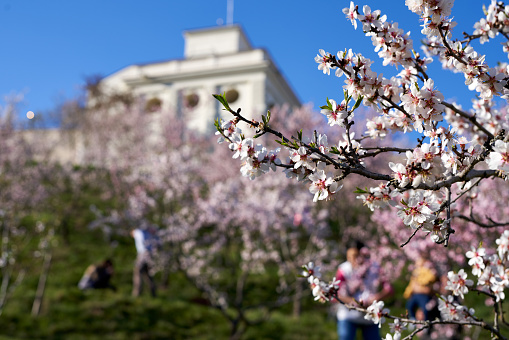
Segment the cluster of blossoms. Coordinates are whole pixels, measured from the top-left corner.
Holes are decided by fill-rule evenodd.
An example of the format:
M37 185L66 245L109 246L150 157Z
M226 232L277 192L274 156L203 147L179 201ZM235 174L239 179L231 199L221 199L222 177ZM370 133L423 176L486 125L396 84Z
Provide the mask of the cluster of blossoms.
M365 320L369 320L373 322L373 323L378 324L381 328L381 324L385 322L385 317L383 316L389 313L389 309L385 308L384 307L384 302L375 300L366 310Z
M406 0L405 3L411 11L417 14L424 19L423 28L421 33L428 36L433 36L438 34L438 29L440 28L448 30L455 26L448 17L450 15L454 0Z
M473 276L477 277L476 290L485 293L493 299L495 303L499 303L505 299L504 289L509 288L509 253L508 249L509 241L509 230L505 230L502 234L500 238L496 240L497 248L496 253L488 255L486 249L482 247L472 249L465 254L469 259L468 263L471 267ZM474 315L474 309L463 306L452 296L450 295L446 297L442 296L439 302L439 307L442 317L446 320L451 320L468 321L477 320ZM462 269L457 273L450 271L448 274L448 280L446 289L451 291L454 296L458 296L463 299L465 294L469 293L469 287L474 286L474 281L467 278L467 273Z
M352 1L349 8L342 9L347 18L351 21L354 27L357 28L357 20L361 21L363 31L370 37L375 48L375 50L383 61L384 66L389 64L410 66L412 63L412 58L413 42L409 37L409 33L405 33L402 29L398 28L398 24L386 21L387 19L386 15L381 16L380 10L371 11L371 9L368 5L363 6L363 15L359 14L355 5Z
M321 280L322 274L321 276L320 267L315 265L312 261L303 266L302 276L305 277L310 285L314 299L323 303L330 301L337 297L340 281L334 278L331 282L327 283ZM384 301L374 301L365 310L366 312L365 319L377 324L381 327L381 324L385 322L385 315L389 314L389 309L384 308ZM396 324L395 326L396 332L401 332L405 325Z
M416 83L410 86L410 91L401 96L401 105L405 108L408 113L412 115L414 123L414 129L420 133L422 133L424 129L428 131L433 130L434 122L442 121L442 114L444 107L442 103L444 99L443 95L441 93L434 89L434 83L432 79L429 79L424 82L424 86L420 90Z
M507 83L508 75L507 64L502 64L497 67L490 68L485 61L485 55L479 54L469 43L471 38L464 41L450 40L449 28L443 24L438 24L436 33L442 33L440 34L428 35L428 39L423 49L428 56L438 56L444 68L449 69L454 72L464 74L465 82L469 89L477 91L482 99L488 100L497 95L502 95L507 96L508 92L504 87ZM489 8L486 18L475 24L476 29L471 37L479 38L481 43L487 42L488 38L493 38L500 32L504 33L507 28L503 23L508 21L505 11L506 6L493 0ZM503 48L507 51L507 42Z
M490 4L487 9L484 6L484 10L486 14L486 18L481 18L481 20L474 24L475 31L473 33L474 35L478 35L481 37L479 39L481 44L482 44L496 37L500 33L509 33L509 6L506 6L501 2L494 0L492 0ZM503 44L504 46L504 51L508 52L507 51L507 44Z
M321 280L321 276L320 267L315 265L313 262L309 262L308 264L303 266L302 276L308 279L308 283L309 283L315 300L323 303L332 300L337 294L339 287L340 281L334 278L331 282L327 283Z
M222 133L215 133L220 135L218 142L221 143L226 138L230 141L229 148L234 152L233 157L234 159L239 158L243 163L241 170L242 175L253 179L271 170L276 171L276 165L282 164L278 156L280 149L272 150L268 150L260 144L254 145L254 140L251 138L245 138L242 134L242 130L237 127L237 123L234 119L223 123L221 127Z
M497 248L497 252L491 255L487 255L485 249L481 247L477 249L473 249L466 254L469 259L470 257L469 264L472 268L472 274L478 278L477 284L477 288L493 295L497 302L505 298L504 289L509 287L509 252L508 248L509 244L509 230L505 230L499 239L496 240Z
M408 202L402 199L401 204L397 206L398 210L397 214L402 219L404 224L414 229L421 227L429 231L434 230L434 222L437 218L435 214L439 209L440 205L436 194L421 190L416 190L409 198Z
M474 316L475 310L472 308L468 308L460 304L455 300L453 296L450 295L446 297L442 296L439 300L439 310L444 320L451 321L462 321L467 322L476 320Z
M464 74L466 84L470 90L479 92L479 96L484 100L488 100L502 93L506 94L504 87L506 85L508 73L506 68L490 68L485 62L485 56L478 53L470 46L465 46L459 41L453 42L449 40L450 49L443 49L439 56L443 65L455 72Z
M393 323L389 323L390 331L395 335L393 335L389 333L386 335L386 340L400 340L402 332L407 329L408 324L406 322L402 322L400 319L396 318Z
M457 296L461 296L461 298L464 298L464 294L468 293L468 286L473 286L473 281L467 278L467 272L466 274L462 268L457 274L452 271L448 272L448 281L445 289L451 290L453 294Z
M340 190L342 186L325 172L326 163L323 161L323 157L328 157L332 150L328 144L326 135L318 135L314 141L307 142L322 153L322 157L317 156L304 146L296 147L287 143L282 143L286 148L289 154L285 163L286 167L285 172L288 178L296 178L300 181L306 180L310 183L309 190L314 196L313 201L323 200ZM279 158L280 148L268 151L263 145L259 144L254 145L254 138L247 138L242 134L242 130L237 127L238 122L236 119L222 123L216 134L220 135L218 142L221 143L228 139L229 143L229 148L234 152L232 157L243 161L241 172L243 176L253 179L272 170L275 171L277 166L284 166ZM333 150L343 150L341 141Z
M490 169L501 170L504 174L509 175L509 143L501 141L502 140L497 140L493 147L493 152L490 153L486 161Z
M321 112L322 114L326 115L328 120L328 124L331 126L337 125L346 128L348 123L347 119L350 115L347 109L348 109L347 105L346 100L343 100L339 106L335 100L331 99L331 101L327 100L327 106L323 106ZM350 118L353 119L353 117Z
M362 194L358 196L357 195L357 199L361 199L365 205L369 207L372 212L374 209L382 207L387 205L393 202L392 199L392 193L389 187L384 183L380 183L378 187L373 187L369 188L369 191L358 188L356 192Z

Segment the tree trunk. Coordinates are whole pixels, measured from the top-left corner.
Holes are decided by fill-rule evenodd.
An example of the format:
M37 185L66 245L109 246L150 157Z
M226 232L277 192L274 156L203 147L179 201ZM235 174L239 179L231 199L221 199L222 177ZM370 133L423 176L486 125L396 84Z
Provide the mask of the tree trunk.
M244 332L246 327L242 327L241 321L239 320L234 320L230 323L232 323L231 333L230 336L230 340L240 340Z
M303 290L302 284L299 280L296 285L296 291L294 296L293 297L293 310L292 314L294 318L298 318L300 316L301 308L301 302Z
M0 291L0 315L2 314L5 303L7 298L7 293L8 293L7 289L9 285L10 277L10 272L8 268L4 268L1 286Z
M51 262L52 257L51 253L45 253L44 261L41 275L39 280L37 289L36 294L32 308L32 313L31 311L32 316L38 316L40 312L41 307L45 289L46 283L47 278Z

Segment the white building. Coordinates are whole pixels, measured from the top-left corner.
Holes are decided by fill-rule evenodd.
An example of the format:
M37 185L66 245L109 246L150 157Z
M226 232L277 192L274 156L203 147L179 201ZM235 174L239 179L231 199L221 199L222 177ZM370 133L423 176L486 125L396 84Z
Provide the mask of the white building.
M185 44L184 58L160 62L134 65L128 66L104 78L101 82L101 87L106 93L128 91L144 97L150 110L159 111L174 112L188 122L188 127L204 133L214 130L213 120L224 113L223 118L232 117L222 111L219 103L211 95L225 92L232 108L242 108L242 112L246 117L257 118L273 105L288 103L291 107L300 106L300 101L284 78L280 73L266 50L252 47L241 27L234 25L188 31L184 32Z
M123 92L143 97L146 101L147 109L154 111L153 128L157 131L160 114L173 113L184 119L190 129L203 133L213 133L215 128L213 123L216 117L231 119L231 115L222 110L221 105L211 94L225 93L233 109L241 108L244 117L259 119L261 114L274 105L288 104L292 107L300 106L299 100L289 85L280 73L266 50L252 47L240 26L230 25L184 32L185 44L184 58L182 59L128 66L102 79L99 84L102 91L108 94L119 94ZM64 163L80 164L87 161L83 155L89 142L87 137L79 128L71 130L50 129L46 130L24 130L23 135L28 142L35 143L40 140L47 142L51 151L49 158ZM115 143L111 143L104 148L110 150ZM157 141L157 132L153 136ZM94 102L92 97L89 104Z

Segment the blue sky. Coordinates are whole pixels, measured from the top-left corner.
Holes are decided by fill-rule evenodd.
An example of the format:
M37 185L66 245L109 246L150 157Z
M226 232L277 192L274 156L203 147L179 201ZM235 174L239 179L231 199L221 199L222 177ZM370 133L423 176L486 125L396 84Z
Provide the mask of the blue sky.
M89 0L85 1L53 0L0 0L0 39L2 46L0 61L0 96L23 92L26 98L20 107L22 117L29 109L41 116L57 104L78 94L85 77L93 75L108 75L130 64L182 58L184 46L182 31L191 29L216 26L219 18L226 22L226 0L205 0L183 1L162 0L138 1ZM313 102L315 108L325 103L325 98L342 98L342 80L333 76L327 77L318 70L313 58L321 47L332 54L347 47L362 53L375 60L374 70L391 76L395 69L382 67L369 39L365 37L360 29L355 30L340 10L349 5L349 1L313 1L235 0L234 5L234 22L243 26L253 46L267 48L278 66L303 103ZM401 28L412 33L415 47L421 37L418 17L406 9L403 1L374 1L355 2L361 7L366 4L387 14L390 21L398 21ZM463 86L462 76L441 72L439 63L435 63L430 72L436 86L449 98L455 98L467 107L472 94ZM482 4L489 1L461 0L453 8L453 15L459 23L454 35L460 38L463 31L473 32L472 26L482 15ZM493 64L498 60L506 61L498 41L487 45L473 45L484 53L496 52L497 58L487 57L488 63Z

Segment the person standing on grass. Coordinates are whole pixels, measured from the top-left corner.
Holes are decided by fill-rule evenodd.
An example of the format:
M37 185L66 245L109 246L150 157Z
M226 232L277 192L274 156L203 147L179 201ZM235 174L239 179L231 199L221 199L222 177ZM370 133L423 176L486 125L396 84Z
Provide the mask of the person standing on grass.
M137 252L137 256L134 267L133 276L133 286L132 295L136 297L141 294L143 287L143 278L149 283L151 295L154 297L156 296L156 286L152 275L153 265L153 253L157 245L157 239L155 234L155 230L151 227L147 228L138 228L131 231L131 235L134 239Z
M433 299L436 293L434 286L438 281L438 276L432 262L427 260L421 255L416 262L416 266L412 273L410 281L403 295L407 300L406 307L409 313L410 318L420 320L431 320L430 315L429 304Z
M361 241L350 241L347 245L347 250L346 255L347 261L339 265L336 275L336 280L340 280L338 295L339 300L344 303L339 305L337 310L338 328L338 335L340 340L354 340L358 329L362 330L362 336L363 340L380 340L379 326L371 321L364 318L365 314L358 311L349 309L344 304L355 305L359 303L365 307L371 305L374 300L379 301L389 296L393 293L393 287L387 282L383 282L380 278L380 268L379 264L371 260L369 255L369 251Z

